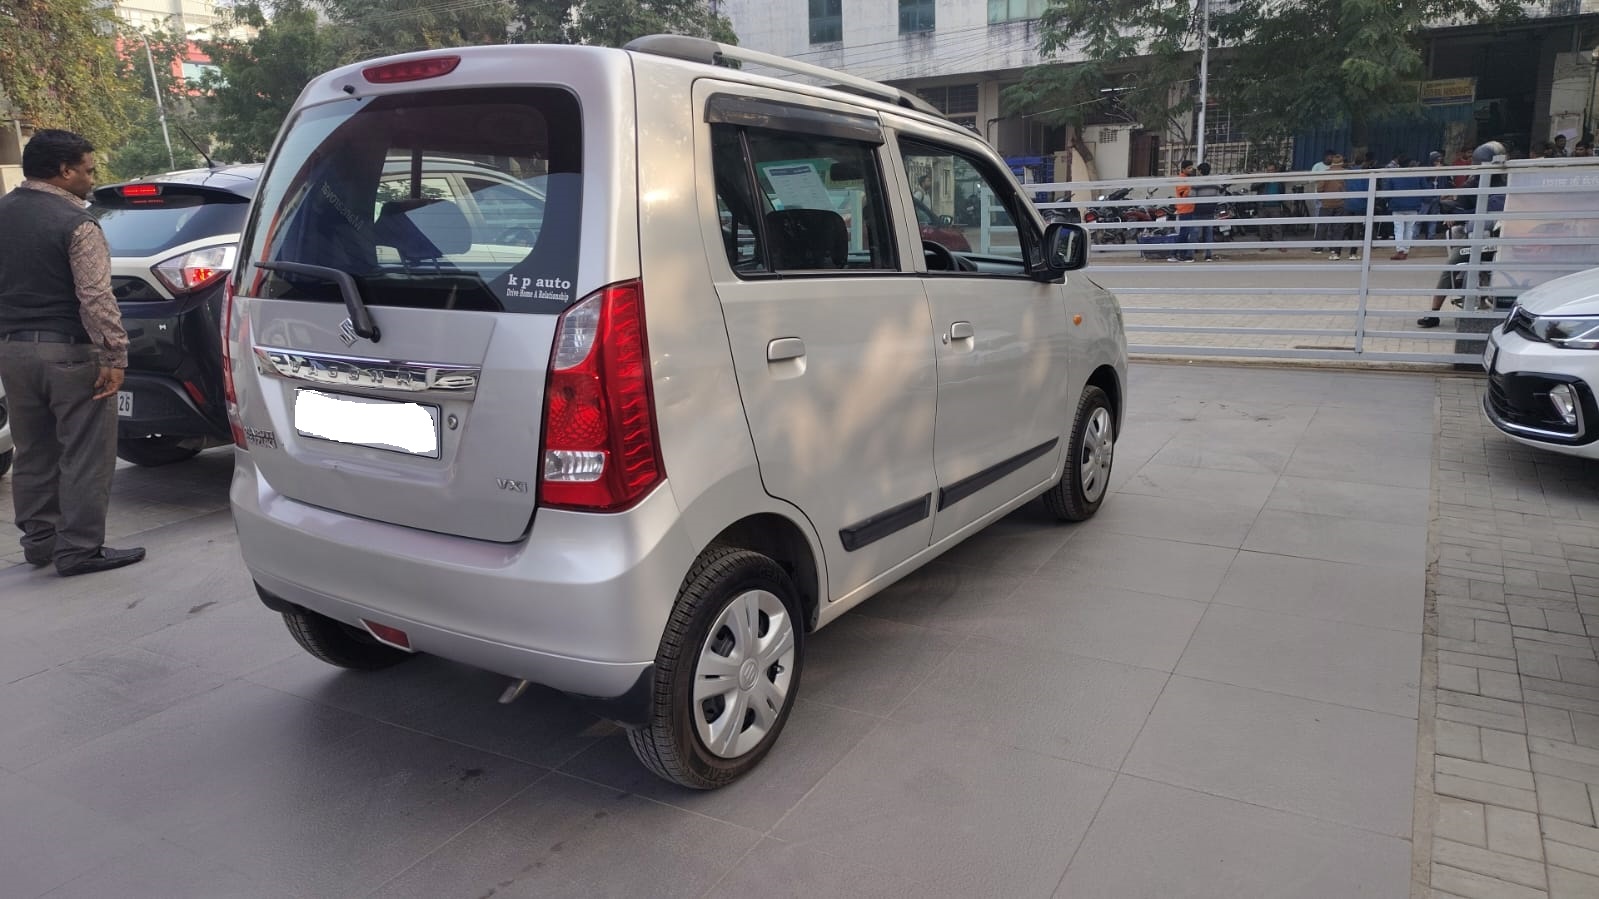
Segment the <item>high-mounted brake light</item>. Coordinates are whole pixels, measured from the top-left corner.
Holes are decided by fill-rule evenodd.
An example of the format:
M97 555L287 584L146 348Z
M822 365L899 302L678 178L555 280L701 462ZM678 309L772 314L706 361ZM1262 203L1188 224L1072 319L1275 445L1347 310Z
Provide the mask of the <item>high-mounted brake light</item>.
M452 55L404 61L369 67L362 70L363 77L369 82L377 84L388 84L422 80L446 75L454 71L461 61L461 57Z
M118 188L118 193L123 197L152 197L160 195L161 189L159 185L153 184L129 184Z
M552 354L546 390L540 494L540 506L595 512L619 511L632 506L665 478L654 411L641 282L632 281L605 287L566 310L561 317Z

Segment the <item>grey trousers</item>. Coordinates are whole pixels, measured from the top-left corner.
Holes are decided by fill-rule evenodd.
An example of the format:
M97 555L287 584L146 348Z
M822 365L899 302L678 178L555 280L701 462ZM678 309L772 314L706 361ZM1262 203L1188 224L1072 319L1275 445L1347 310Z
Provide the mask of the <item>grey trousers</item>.
M21 544L29 560L53 560L60 568L92 557L103 544L116 447L116 420L114 398L92 400L99 369L93 349L87 345L0 339L0 380L6 391L16 452L12 486L16 525L22 532Z

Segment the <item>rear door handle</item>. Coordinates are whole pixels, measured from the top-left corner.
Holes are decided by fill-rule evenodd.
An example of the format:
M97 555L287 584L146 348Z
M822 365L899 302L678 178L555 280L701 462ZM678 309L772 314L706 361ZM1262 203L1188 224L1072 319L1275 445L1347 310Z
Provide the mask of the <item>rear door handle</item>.
M958 321L951 324L949 334L951 340L963 340L975 338L975 330L972 324L966 321Z
M793 337L772 339L768 344L767 353L768 362L777 362L803 358L806 354L806 348L802 339Z

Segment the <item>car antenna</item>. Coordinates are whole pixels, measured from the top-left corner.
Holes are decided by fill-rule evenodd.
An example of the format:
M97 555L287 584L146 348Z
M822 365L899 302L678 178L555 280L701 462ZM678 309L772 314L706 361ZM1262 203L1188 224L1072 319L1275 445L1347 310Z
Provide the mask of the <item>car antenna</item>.
M214 169L217 167L215 162L189 133L182 126L176 126L180 133L206 161L208 169Z

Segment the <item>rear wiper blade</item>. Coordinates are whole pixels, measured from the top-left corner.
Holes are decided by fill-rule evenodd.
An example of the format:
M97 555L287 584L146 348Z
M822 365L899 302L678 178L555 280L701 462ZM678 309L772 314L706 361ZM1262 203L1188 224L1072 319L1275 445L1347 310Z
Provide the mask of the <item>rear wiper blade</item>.
M265 270L288 274L298 274L333 282L339 287L354 333L358 336L376 343L380 341L380 332L361 296L354 278L346 272L328 267L290 262L256 262L256 266Z

